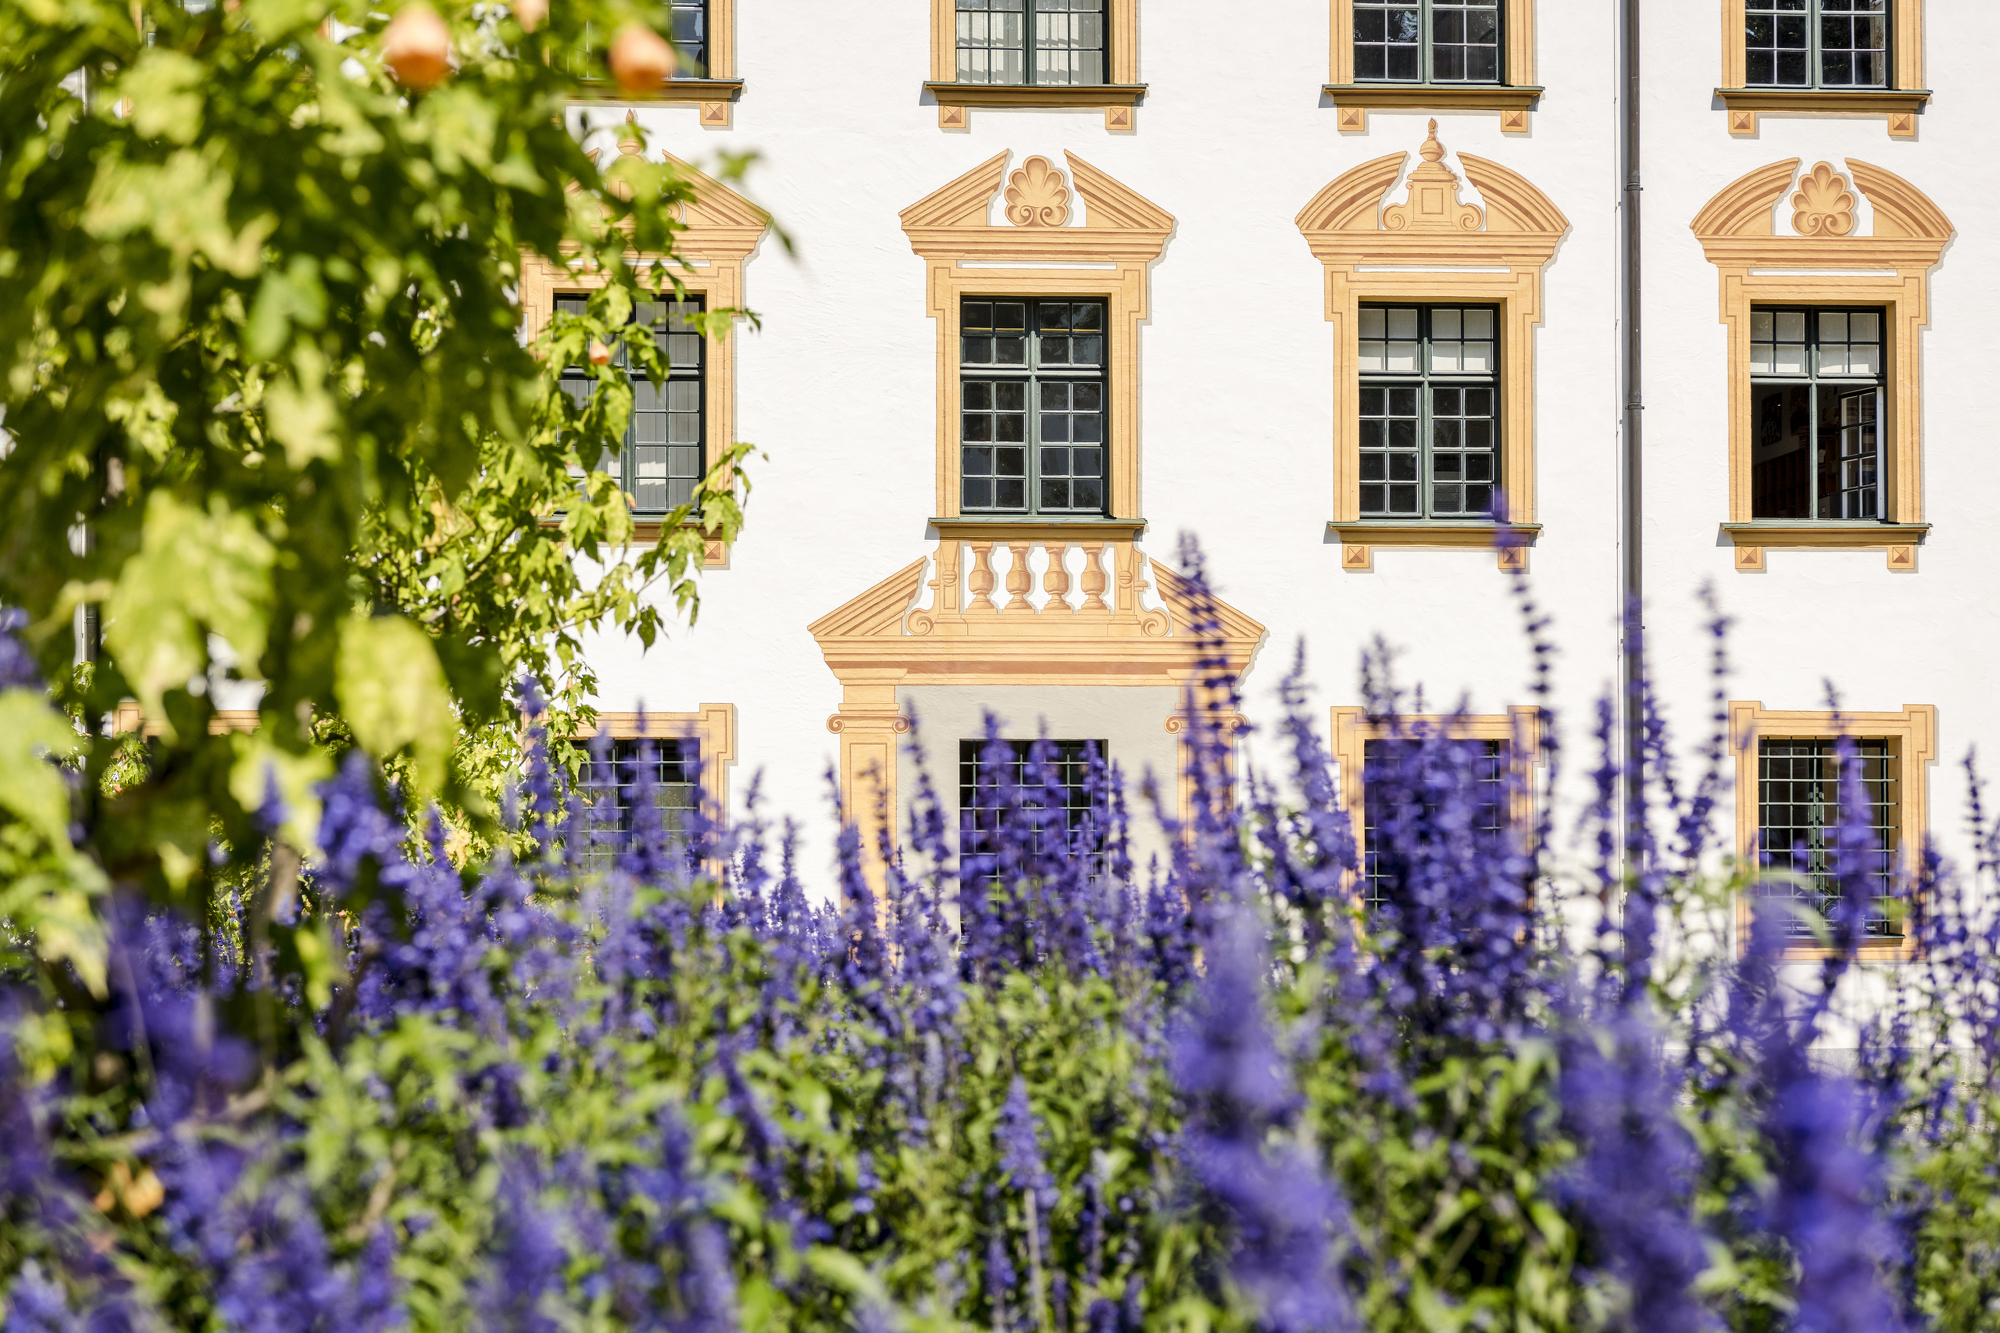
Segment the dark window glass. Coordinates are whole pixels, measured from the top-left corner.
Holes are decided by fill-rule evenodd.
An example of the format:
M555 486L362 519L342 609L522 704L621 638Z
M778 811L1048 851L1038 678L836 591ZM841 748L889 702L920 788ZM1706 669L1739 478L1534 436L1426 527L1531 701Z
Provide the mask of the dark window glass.
M624 443L616 458L607 452L598 462L598 469L617 477L637 512L659 514L691 502L706 469L705 432L705 341L691 319L703 311L703 298L691 295L685 302L638 302L633 321L653 327L656 348L669 365L668 378L656 383L642 368L631 366L622 343L614 349L615 364L625 367L633 388L634 404ZM595 380L588 367L573 367L563 372L563 387L581 405L594 390ZM587 298L580 294L558 294L555 307L559 313L583 313Z
M1758 784L1759 844L1764 864L1797 878L1760 884L1760 897L1801 902L1824 917L1839 903L1839 849L1833 844L1838 815L1839 761L1836 742L1830 739L1763 739L1758 742ZM1894 912L1896 855L1900 840L1898 763L1892 744L1886 740L1864 739L1853 742L1874 845L1865 853L1865 870L1877 889L1864 929L1867 936L1892 938L1901 936L1900 913ZM1792 933L1810 934L1810 921L1793 920Z
M1752 516L1758 519L1880 520L1886 514L1881 495L1884 400L1883 312L1879 309L1814 309L1754 307L1751 327Z
M675 77L708 77L708 0L669 0L671 32L678 53L680 66Z
M608 869L632 824L640 766L651 756L652 800L673 845L685 845L690 812L699 809L699 742L692 738L612 739L604 765L596 763L585 746L577 745L582 760L575 791L587 803L585 864L596 870Z
M1360 439L1359 466L1361 516L1367 517L1479 519L1491 515L1499 459L1497 310L1492 307L1444 306L1363 306L1359 313Z
M1416 748L1422 743L1414 739L1377 739L1365 741L1362 777L1363 805L1363 896L1370 911L1382 905L1385 900L1385 877L1399 873L1380 833L1393 817L1378 783L1371 783L1370 776L1395 758L1397 747ZM1508 743L1498 740L1457 742L1443 759L1446 763L1471 761L1477 792L1473 831L1476 837L1497 839L1508 827ZM1427 813L1435 815L1438 809L1427 805Z
M1812 88L1888 88L1889 0L1746 0L1746 83L1750 86Z
M1095 85L1106 83L1107 51L1104 0L956 0L957 81L982 84Z
M1057 838L1069 854L1092 857L1094 872L1100 871L1105 810L1093 805L1089 779L1092 763L1106 764L1107 749L1103 740L1003 741L1008 753L1005 772L996 771L988 758L989 741L970 739L959 742L960 857L990 856L996 851L995 836L1003 821L1001 787L1007 783L1021 789L1022 803L1032 810L1060 811L1060 817L1045 820L1032 835L1034 851L1044 854L1055 849L1044 840ZM1036 747L1041 747L1042 768L1038 771L1032 760Z
M1357 81L1457 83L1499 83L1502 76L1500 0L1354 0L1354 74Z
M1104 305L1089 301L1028 301L982 298L964 300L961 309L961 508L966 512L1103 513L1107 502Z

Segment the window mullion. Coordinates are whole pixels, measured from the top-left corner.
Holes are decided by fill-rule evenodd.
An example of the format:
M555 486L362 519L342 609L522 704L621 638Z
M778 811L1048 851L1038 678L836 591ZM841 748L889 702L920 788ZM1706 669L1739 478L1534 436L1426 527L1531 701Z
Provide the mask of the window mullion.
M1809 87L1816 89L1825 87L1822 48L1822 0L1808 0L1807 15L1808 64L1810 76Z
M1041 413L1042 345L1041 302L1030 302L1027 311L1028 362L1026 380L1025 478L1024 513L1037 516L1041 511L1040 495ZM1031 29L1033 21L1033 0L1027 0L1025 7Z

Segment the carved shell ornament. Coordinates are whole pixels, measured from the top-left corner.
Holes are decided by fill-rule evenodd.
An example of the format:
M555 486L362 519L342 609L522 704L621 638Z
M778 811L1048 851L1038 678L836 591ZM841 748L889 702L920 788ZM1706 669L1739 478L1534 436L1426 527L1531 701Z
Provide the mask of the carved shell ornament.
M1013 225L1025 227L1061 227L1068 221L1070 192L1063 173L1042 156L1031 156L1011 174L1004 195L1006 217Z
M1821 162L1799 180L1799 187L1790 200L1794 210L1792 226L1800 236L1842 237L1848 235L1854 230L1856 199L1845 178L1827 162Z

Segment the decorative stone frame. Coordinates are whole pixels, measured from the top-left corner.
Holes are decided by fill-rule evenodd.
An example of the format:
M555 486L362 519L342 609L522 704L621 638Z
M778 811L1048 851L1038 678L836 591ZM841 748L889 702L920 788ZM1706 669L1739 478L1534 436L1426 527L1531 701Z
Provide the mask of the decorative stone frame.
M703 296L709 310L743 308L743 265L758 246L770 222L763 210L697 169L668 153L662 158L685 172L695 186L695 200L683 207L677 248L687 263L674 269L687 292ZM523 251L518 292L525 337L532 343L552 318L555 297L560 293L596 291L609 283L608 275L578 259L559 265L531 251ZM736 442L734 369L736 340L732 333L707 338L705 413L711 455ZM710 541L703 563L710 566L723 564L728 556L721 541ZM659 524L642 522L635 524L639 540L657 540ZM631 261L644 267L660 262L658 256L634 255ZM637 141L629 138L620 151L637 151Z
M1920 190L1893 173L1849 157L1845 164L1873 212L1873 236L1855 236L1858 218L1848 179L1821 162L1790 197L1795 235L1775 234L1774 208L1792 186L1802 159L1796 158L1759 168L1729 185L1704 207L1690 225L1720 277L1720 318L1729 330L1729 514L1721 529L1735 549L1735 568L1762 572L1767 548L1829 547L1884 550L1890 571L1915 572L1918 547L1930 529L1922 516L1920 330L1927 325L1927 277L1955 232L1952 223ZM1753 520L1750 311L1758 305L1878 305L1885 308L1886 411L1884 521Z
M1504 43L1502 74L1508 82L1497 85L1449 85L1354 81L1353 0L1331 0L1331 75L1322 91L1336 110L1338 130L1345 133L1366 133L1368 110L1498 111L1502 132L1524 134L1530 130L1530 109L1545 90L1535 80L1535 0L1501 0Z
M1032 517L961 518L959 403L960 299L969 295L1100 298L1107 303L1108 519L1142 527L1139 517L1139 331L1148 314L1149 266L1159 258L1175 224L1172 216L1073 154L1065 153L1074 183L1086 205L1086 225L1069 226L1069 192L1061 171L1040 157L1030 157L1008 176L1009 152L1002 152L900 213L901 224L915 253L926 262L926 304L938 327L937 514L941 520L1071 527L1076 520ZM1004 185L1011 225L988 225L988 206Z
M1917 133L1917 116L1932 94L1924 86L1924 0L1891 0L1890 52L1894 85L1888 89L1795 89L1746 87L1747 55L1744 0L1722 0L1722 85L1714 91L1724 110L1729 133L1740 138L1757 134L1759 113L1847 116L1884 116L1890 137L1913 138Z
M1474 715L1406 715L1400 719L1406 734L1416 726L1443 730L1451 739L1509 742L1508 765L1515 779L1514 801L1508 816L1515 829L1529 829L1535 816L1535 771L1543 764L1540 710L1533 706L1511 706L1506 713ZM1339 766L1340 795L1351 821L1357 857L1364 846L1365 815L1362 777L1366 742L1389 736L1388 720L1372 715L1362 706L1336 706L1330 709L1331 754Z
M702 703L695 712L677 713L599 712L597 730L580 731L570 739L580 744L601 733L615 740L650 739L692 739L698 742L702 796L711 818L720 824L728 819L729 769L737 759L737 722L735 705L726 703Z
M637 94L608 88L603 96L588 95L571 99L574 105L627 105L636 103L698 106L698 123L705 129L729 129L733 105L741 97L745 82L737 73L735 45L735 0L708 0L709 59L707 77L664 79L657 89Z
M1135 128L1135 107L1147 90L1138 80L1138 0L1107 0L1108 83L1093 85L1008 85L957 83L955 6L952 0L931 0L931 71L924 88L936 102L941 130L967 130L972 107L1102 109L1107 130L1130 131Z
M1496 548L1501 570L1526 569L1528 547L1539 533L1535 500L1533 329L1541 322L1542 272L1571 225L1552 201L1523 177L1489 160L1461 153L1458 162L1486 202L1484 208L1458 202L1458 178L1444 165L1434 119L1417 168L1410 174L1408 203L1385 204L1405 168L1406 155L1398 152L1357 166L1326 186L1297 216L1296 223L1325 272L1325 316L1334 326L1334 516L1328 527L1341 542L1343 570L1370 571L1374 546ZM1502 481L1510 509L1510 522L1362 519L1360 515L1358 313L1362 301L1473 302L1499 306Z
M1758 743L1759 739L1835 739L1844 734L1859 739L1883 739L1894 743L1898 772L1899 853L1904 875L1917 870L1910 857L1921 850L1928 835L1928 767L1937 757L1936 706L1907 704L1900 712L1775 711L1765 709L1761 702L1733 701L1728 705L1731 744L1735 753L1736 851L1745 868L1755 865L1759 828ZM1902 943L1864 946L1859 953L1862 960L1897 961L1915 957L1915 943L1906 935ZM1735 908L1739 950L1749 944L1753 906L1749 895L1742 895ZM1785 957L1806 960L1824 957L1829 951L1815 947L1786 949Z

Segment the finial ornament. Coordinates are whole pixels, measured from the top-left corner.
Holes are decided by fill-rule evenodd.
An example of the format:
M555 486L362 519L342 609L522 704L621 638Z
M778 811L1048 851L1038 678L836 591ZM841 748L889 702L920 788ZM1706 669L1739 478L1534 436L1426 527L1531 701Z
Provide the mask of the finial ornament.
M1437 120L1429 121L1428 136L1418 152L1423 161L1410 173L1407 203L1388 206L1382 212L1382 227L1388 231L1419 232L1430 231L1479 232L1484 224L1483 211L1477 206L1458 202L1459 177L1441 162L1446 150L1437 137Z
M1025 227L1061 227L1068 221L1070 193L1063 173L1042 156L1031 156L1025 160L1021 168L1012 173L1004 193L1005 215L1013 225Z
M1794 230L1801 236L1841 237L1848 235L1854 230L1856 199L1845 178L1824 160L1799 180L1799 188L1792 196Z

